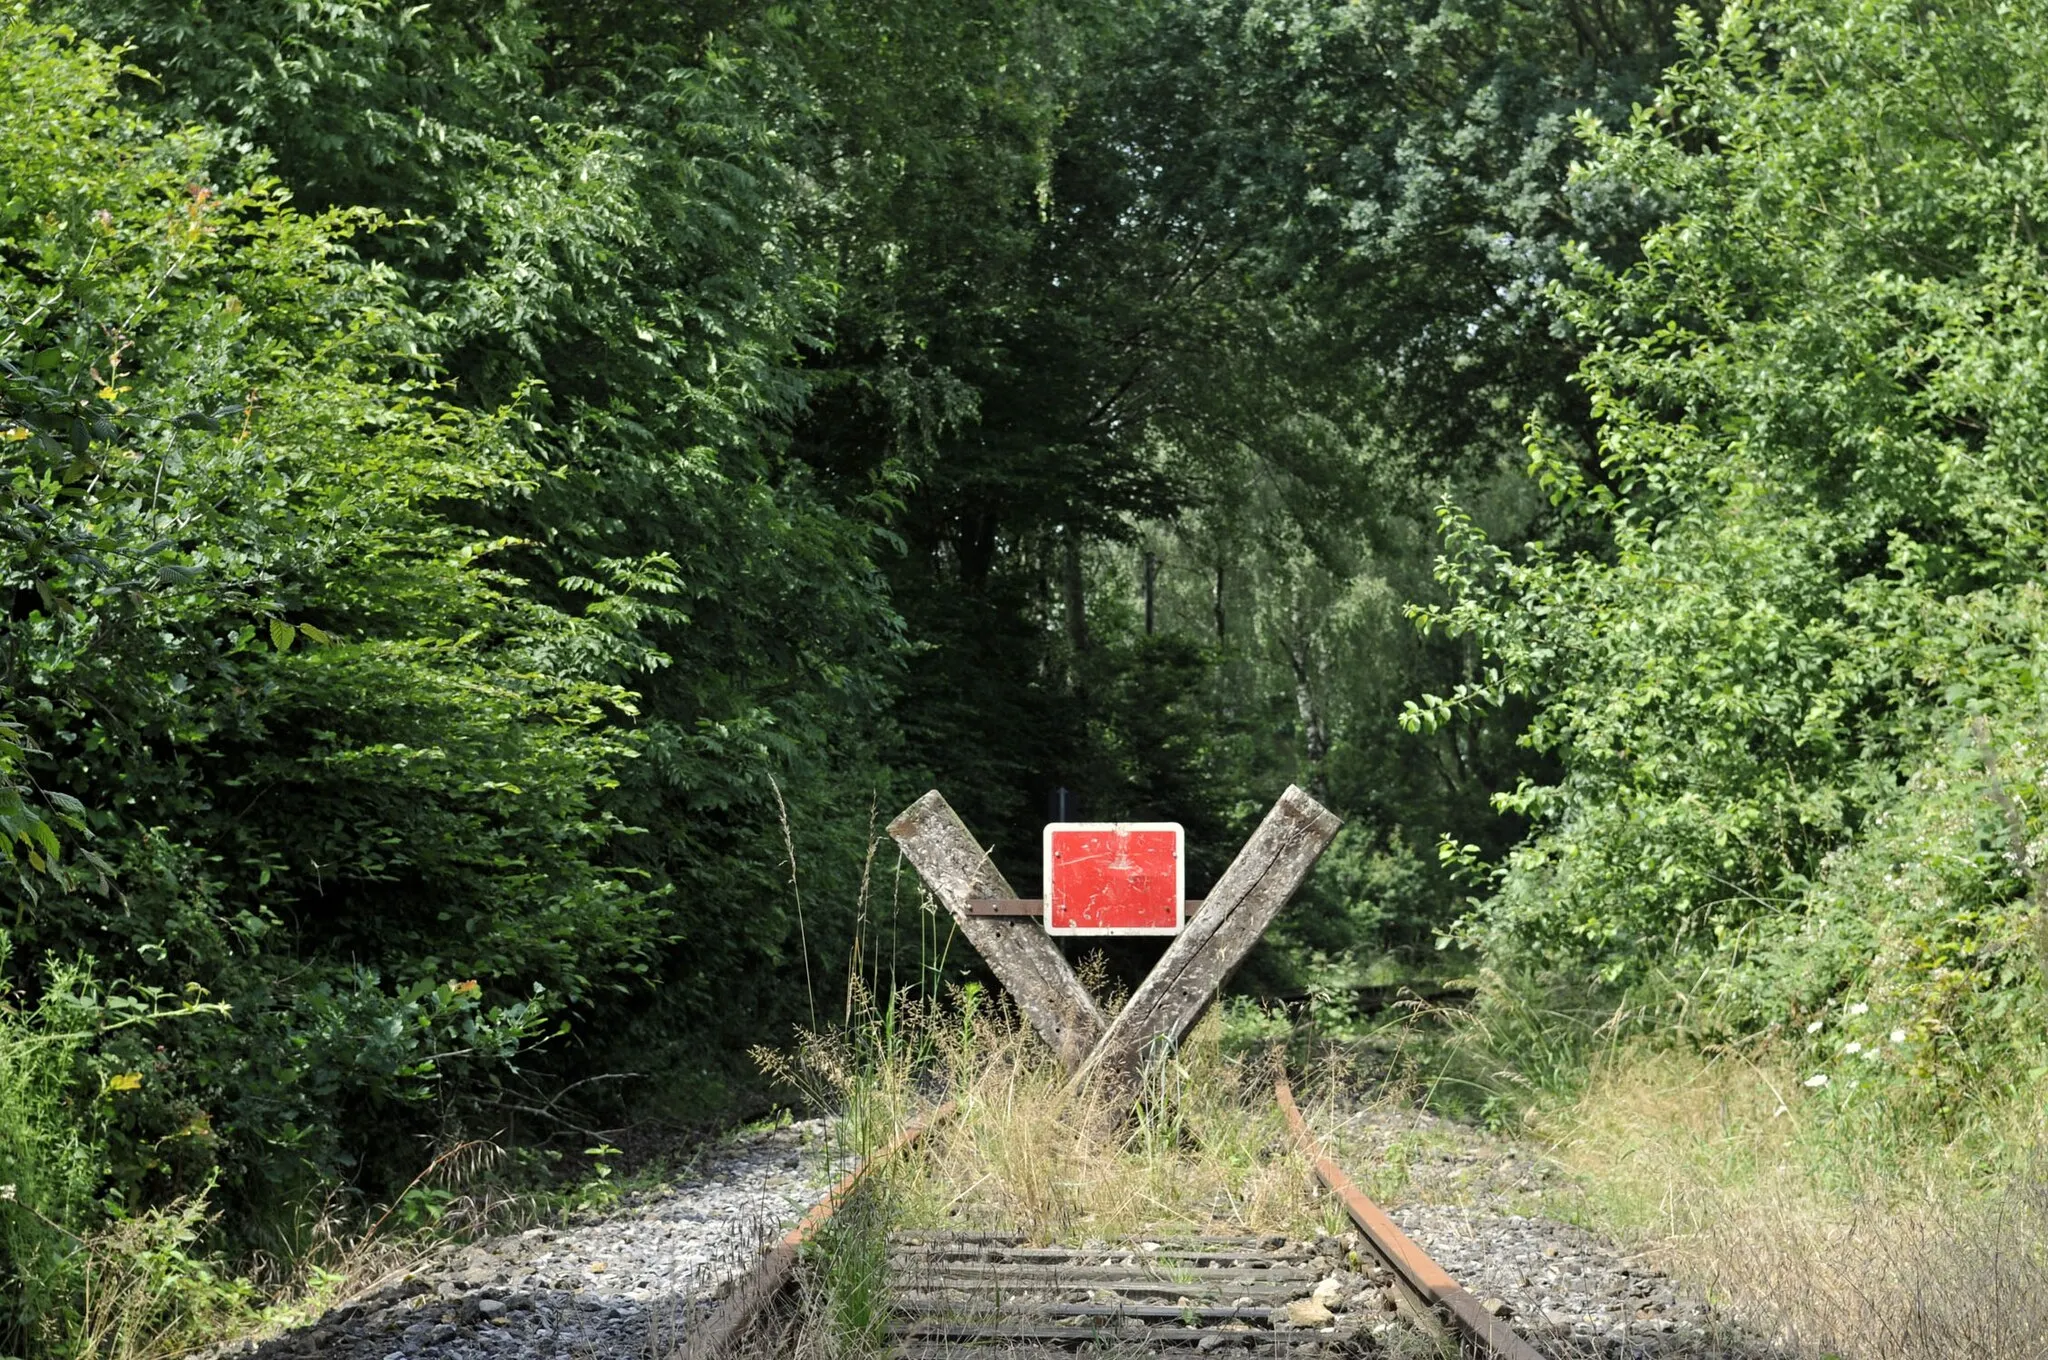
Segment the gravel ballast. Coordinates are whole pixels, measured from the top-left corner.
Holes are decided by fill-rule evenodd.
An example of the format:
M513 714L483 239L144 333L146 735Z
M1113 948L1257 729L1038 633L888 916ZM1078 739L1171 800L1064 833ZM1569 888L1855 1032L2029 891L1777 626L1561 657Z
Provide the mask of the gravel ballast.
M737 1137L702 1158L691 1172L657 1189L636 1191L610 1213L444 1250L309 1325L233 1353L273 1360L605 1360L667 1354L770 1242L820 1198L833 1178L825 1122L812 1121ZM1679 1287L1645 1258L1554 1215L1563 1176L1527 1146L1415 1111L1374 1109L1313 1120L1335 1156L1410 1236L1468 1290L1550 1356L1637 1360L1753 1360L1772 1350L1740 1336L1696 1294ZM1392 1332L1406 1327L1390 1316L1370 1328L1397 1354Z
M704 1158L691 1173L658 1190L635 1192L610 1213L558 1227L535 1228L443 1252L307 1326L235 1353L267 1360L414 1360L603 1360L659 1354L714 1302L727 1284L756 1261L761 1245L787 1228L823 1195L832 1178L823 1121L811 1121L738 1137Z
M1415 1110L1377 1108L1315 1119L1318 1131L1331 1136L1331 1151L1400 1227L1452 1277L1547 1356L1637 1360L1759 1360L1777 1353L1718 1314L1697 1291L1684 1288L1644 1256L1558 1216L1555 1206L1570 1198L1568 1178L1529 1146Z

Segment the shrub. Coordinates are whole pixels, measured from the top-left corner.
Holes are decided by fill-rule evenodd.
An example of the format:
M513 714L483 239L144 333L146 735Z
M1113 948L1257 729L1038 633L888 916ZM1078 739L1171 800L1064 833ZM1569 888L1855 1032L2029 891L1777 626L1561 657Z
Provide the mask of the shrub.
M412 1143L482 1098L547 1009L614 985L660 935L660 904L601 862L621 827L595 804L633 748L602 723L631 707L623 690L565 676L546 660L584 625L515 594L491 564L504 544L451 519L450 508L520 497L543 475L509 437L515 409L469 414L444 403L413 319L383 272L351 261L348 241L382 225L371 212L298 213L282 186L230 160L218 133L158 127L116 94L119 54L0 8L0 182L0 596L9 610L0 642L0 841L10 853L13 927L22 955L93 953L139 987L200 989L235 1018L92 1039L102 1058L142 1075L141 1098L119 1104L107 1136L112 1193L130 1212L195 1195L220 1173L230 1219L338 1176L387 1180L416 1156ZM33 1008L42 983L15 973Z
M1505 965L1561 970L1658 995L1688 1026L1710 1035L1777 1027L1839 1060L1835 1020L1851 1005L1884 1040L1828 1079L1842 1089L1909 1075L1922 1110L1952 1120L1961 1091L2028 1051L2039 1001L2036 786L2043 618L2038 577L2048 549L2040 457L2048 404L2036 375L2048 325L2048 269L2033 238L2044 194L2042 14L2032 7L1833 1L1729 6L1712 35L1696 15L1682 24L1688 54L1623 132L1583 122L1582 191L1636 193L1667 212L1636 264L1616 273L1585 251L1556 297L1594 348L1580 372L1600 421L1596 448L1539 426L1529 448L1568 537L1605 543L1602 552L1505 554L1452 509L1441 574L1458 601L1425 621L1478 635L1497 661L1487 682L1412 708L1408 721L1424 726L1463 705L1531 695L1539 707L1527 740L1559 760L1563 777L1497 799L1537 828L1505 861L1466 929Z

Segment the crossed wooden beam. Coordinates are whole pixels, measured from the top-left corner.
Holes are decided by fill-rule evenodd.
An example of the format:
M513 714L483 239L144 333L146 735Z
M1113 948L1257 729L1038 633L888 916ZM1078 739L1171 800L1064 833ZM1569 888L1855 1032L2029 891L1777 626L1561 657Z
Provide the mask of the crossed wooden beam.
M1031 1024L1076 1080L1093 1075L1117 1086L1133 1086L1151 1055L1177 1047L1310 870L1343 822L1299 788L1290 785L1122 1010L1110 1020L1081 984L1057 946L1032 918L973 909L982 900L1015 898L1012 888L936 789L919 798L890 824L889 831L936 900L948 911Z

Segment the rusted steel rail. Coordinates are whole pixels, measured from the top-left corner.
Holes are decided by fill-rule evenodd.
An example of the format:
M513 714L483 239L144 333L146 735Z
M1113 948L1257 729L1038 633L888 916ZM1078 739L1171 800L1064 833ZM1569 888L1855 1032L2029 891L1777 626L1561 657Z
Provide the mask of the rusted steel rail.
M1323 1153L1297 1105L1284 1075L1276 1081L1275 1094L1301 1150L1309 1158L1319 1179L1340 1201L1368 1243L1391 1270L1410 1306L1436 1318L1454 1334L1466 1360L1542 1360L1537 1351L1457 1283L1400 1229L1382 1209L1359 1190L1342 1169Z
M909 1125L842 1179L734 1286L711 1316L693 1331L681 1354L689 1360L718 1360L727 1355L789 1284L801 1249L833 1216L871 1171L909 1148L931 1128L955 1114L955 1103L950 1100Z

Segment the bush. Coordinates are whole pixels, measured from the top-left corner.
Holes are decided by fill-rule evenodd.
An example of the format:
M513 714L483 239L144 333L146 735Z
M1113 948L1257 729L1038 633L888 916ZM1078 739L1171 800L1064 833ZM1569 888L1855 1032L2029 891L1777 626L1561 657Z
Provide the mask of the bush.
M1597 448L1539 426L1531 460L1570 536L1605 541L1604 552L1506 554L1453 509L1441 573L1458 602L1427 620L1479 636L1498 662L1487 682L1413 708L1409 722L1425 726L1464 705L1528 694L1540 705L1528 741L1559 759L1563 777L1497 799L1537 828L1505 861L1466 929L1505 966L1599 976L1709 1037L1776 1028L1813 1047L1814 1077L1840 1094L1879 1086L1947 1129L1971 1107L1970 1089L2030 1071L2040 999L2037 797L2043 617L2038 579L2048 548L2040 453L2048 403L2036 374L2048 329L2048 267L2033 240L2048 173L2033 150L2043 133L2043 15L2030 7L1836 1L1730 6L1711 37L1696 15L1683 25L1688 55L1624 132L1584 123L1583 191L1636 193L1667 212L1637 264L1615 273L1585 251L1557 295L1574 327L1597 343L1580 373L1600 420Z
M11 74L0 100L0 448L0 597L10 610L0 638L0 838L11 852L14 929L22 953L96 954L143 988L196 988L235 1016L157 1037L132 1030L91 1040L102 1059L141 1075L141 1097L118 1104L106 1136L113 1201L133 1211L198 1195L219 1174L231 1222L249 1230L252 1210L342 1177L390 1181L418 1155L413 1143L489 1096L507 1058L554 1008L615 985L661 934L660 904L602 861L622 827L596 804L634 748L603 724L631 707L623 690L566 676L547 660L585 626L515 594L491 563L507 545L450 518L451 507L518 499L543 475L509 436L517 411L460 412L433 385L418 326L383 271L351 262L347 242L382 225L372 212L298 213L281 185L230 162L218 133L158 127L116 94L119 55L0 8L0 53ZM16 972L33 1008L43 984Z
M10 1354L47 1353L123 1357L156 1350L166 1341L189 1343L204 1339L205 1320L242 1298L245 1290L193 1255L206 1215L206 1190L160 1209L129 1211L117 1201L102 1198L107 1162L106 1128L119 1109L142 1090L143 1074L112 1070L92 1056L100 1040L121 1030L153 1031L159 1022L218 1012L221 1008L130 988L102 989L87 966L51 964L43 970L41 1000L29 1010L0 995L0 1282L4 1282L0 1343ZM7 963L12 943L0 930L0 964Z

